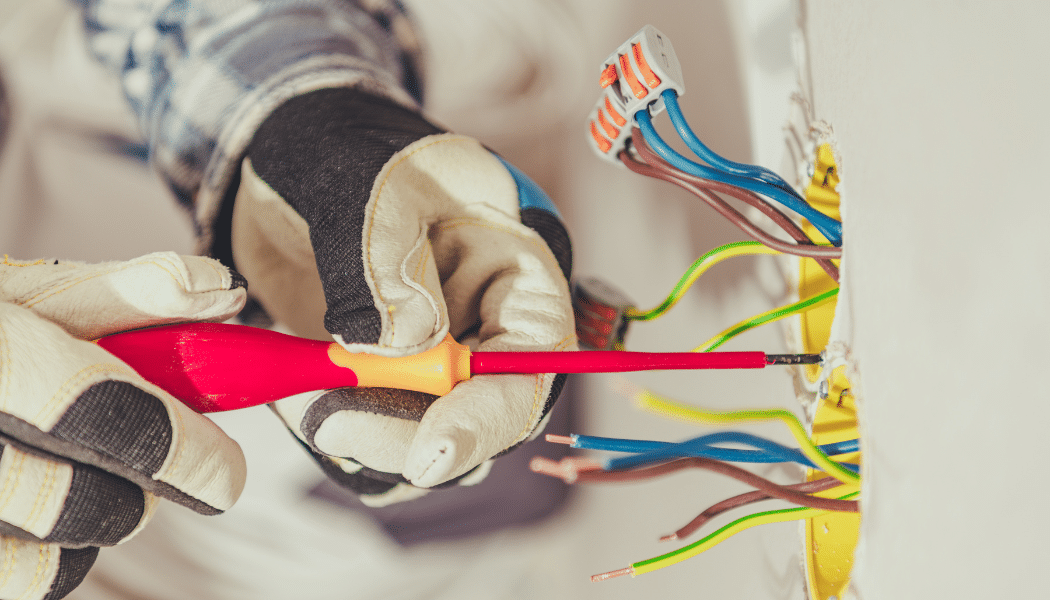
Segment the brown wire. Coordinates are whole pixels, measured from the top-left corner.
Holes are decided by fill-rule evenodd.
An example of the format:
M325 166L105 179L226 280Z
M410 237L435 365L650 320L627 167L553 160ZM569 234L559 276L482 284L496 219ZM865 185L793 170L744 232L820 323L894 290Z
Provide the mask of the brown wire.
M778 239L761 230L743 215L708 189L695 185L691 182L677 176L678 172L668 173L631 157L626 153L622 153L621 159L628 168L638 173L673 183L694 194L736 225L748 235L767 246L784 253L813 259L837 282L839 276L838 269L827 257L816 257L822 254L841 254L840 249L811 245L806 242L799 244L792 244ZM792 222L790 227L783 228L791 234L793 228L798 231L798 236L808 240L803 232ZM728 194L736 197L738 193L746 191L735 189ZM745 196L739 199L751 200ZM760 201L759 207L765 204Z
M703 178L677 169L651 149L640 129L636 127L632 131L638 143L631 139L632 143L645 162L664 171L673 176L690 182L697 186L730 195L760 210L780 226L799 243L813 245L813 240L799 228L793 220L771 203L751 191L724 182ZM821 246L821 257L841 259L841 248Z
M577 480L583 482L622 482L648 479L690 468L698 468L708 470L738 480L765 493L770 497L781 499L801 506L826 510L849 512L859 512L858 501L821 498L797 491L788 486L778 484L744 469L722 461L700 457L685 457L668 462L641 468L621 471L579 470L576 474Z
M706 509L686 525L669 535L662 537L659 541L672 541L684 538L694 533L709 521L724 512L750 504L773 498L770 494L761 490L757 490L726 499L717 503ZM785 487L794 491L806 494L810 494L826 490L842 484L833 477L826 477L817 480L791 485Z
M643 160L639 160L626 151L619 155L622 162L633 172L676 184L697 196L753 238L772 248L785 253L814 259L833 279L838 280L838 268L828 259L841 257L841 248L814 245L811 240L789 217L772 205L752 192L719 182L700 178L680 171L664 161L649 148L639 130L635 129L636 140L631 140ZM718 196L716 192L726 194L750 205L761 211L798 243L792 244L778 239L765 232Z

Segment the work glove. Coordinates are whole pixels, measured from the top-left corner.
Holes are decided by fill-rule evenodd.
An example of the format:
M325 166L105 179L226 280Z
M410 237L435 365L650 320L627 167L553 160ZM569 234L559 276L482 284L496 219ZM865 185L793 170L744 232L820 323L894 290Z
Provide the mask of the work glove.
M323 89L289 100L265 120L247 150L233 212L233 259L266 311L299 334L322 339L331 336L350 351L399 357L431 349L449 334L458 339L476 337L476 349L487 351L576 350L568 277L571 266L570 242L553 206L537 186L474 139L444 132L412 109L358 89ZM564 374L479 376L462 383L444 397L380 388L349 388L296 396L274 403L275 411L334 479L374 506L414 497L457 478L466 484L480 479L490 459L536 434L564 383Z
M159 497L171 500L203 514L216 514L230 507L241 492L245 477L245 462L239 446L211 422L136 374L131 368L89 341L109 334L153 325L200 320L223 320L237 313L245 302L244 280L213 260L159 252L129 261L95 264L49 261L0 263L0 557L0 598L62 598L81 582L97 556L98 547L119 544L137 533L150 519Z

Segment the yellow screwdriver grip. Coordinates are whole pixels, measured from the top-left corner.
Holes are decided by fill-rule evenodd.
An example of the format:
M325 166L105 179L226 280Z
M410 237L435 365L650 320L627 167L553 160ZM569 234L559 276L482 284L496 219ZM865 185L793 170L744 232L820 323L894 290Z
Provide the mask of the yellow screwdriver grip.
M328 356L335 365L353 370L357 377L357 386L393 388L417 391L440 396L449 393L456 384L470 378L470 349L454 340L451 335L447 335L439 345L422 353L400 357L386 357L363 353L351 353L337 343L332 343L328 349Z

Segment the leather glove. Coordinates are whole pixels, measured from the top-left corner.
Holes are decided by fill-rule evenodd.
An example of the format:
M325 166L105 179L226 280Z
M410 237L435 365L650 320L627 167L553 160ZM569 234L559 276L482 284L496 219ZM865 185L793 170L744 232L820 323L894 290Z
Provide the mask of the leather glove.
M476 334L477 349L490 351L575 350L576 344L568 283L572 257L568 237L549 199L530 180L473 139L444 132L411 109L355 88L314 91L286 102L265 121L249 146L233 211L232 245L235 264L251 283L253 294L270 314L299 334L323 339L330 335L349 350L397 357L430 349L450 333L457 339ZM484 375L464 382L442 398L398 390L355 388L301 395L274 403L275 411L337 481L361 494L367 504L380 505L421 495L420 491L460 477L536 433L560 391L564 375Z
M0 556L0 598L62 598L81 582L97 556L98 547L122 543L140 530L150 518L159 497L171 500L203 514L216 514L230 507L243 489L246 465L239 446L212 423L137 375L128 366L88 340L134 328L195 320L223 320L236 314L245 302L244 280L213 260L161 252L125 262L90 264L50 261L0 263Z

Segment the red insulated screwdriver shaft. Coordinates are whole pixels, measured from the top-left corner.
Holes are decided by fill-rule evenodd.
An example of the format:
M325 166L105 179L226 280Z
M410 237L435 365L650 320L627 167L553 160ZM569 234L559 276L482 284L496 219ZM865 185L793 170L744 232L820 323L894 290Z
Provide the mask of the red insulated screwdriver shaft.
M661 370L728 369L753 369L767 367L766 354L762 352L663 353L614 351L585 351L572 353L558 352L473 352L470 358L470 371L472 375L486 374L535 373L593 373Z

